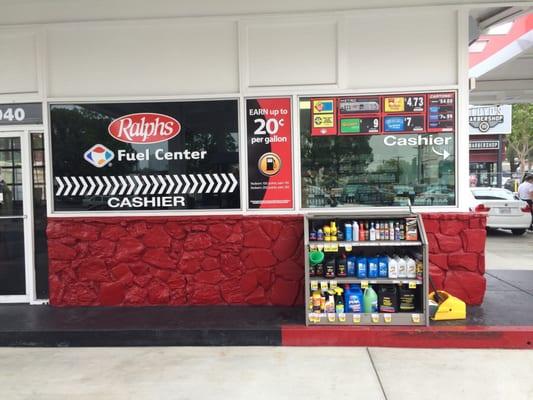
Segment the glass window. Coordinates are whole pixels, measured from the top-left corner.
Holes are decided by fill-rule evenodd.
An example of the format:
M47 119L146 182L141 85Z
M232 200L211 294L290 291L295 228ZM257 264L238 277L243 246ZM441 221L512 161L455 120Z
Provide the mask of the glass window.
M214 100L209 101L85 104L64 104L51 106L51 122L54 182L54 210L59 211L77 211L104 210L110 211L172 209L240 209L239 181L238 105L236 100Z
M384 100L379 96L373 96L362 100L341 101L333 98L333 106L326 103L321 111L310 110L316 102L310 98L300 98L301 167L302 185L302 207L307 208L367 206L401 206L409 203L418 206L439 206L455 204L455 154L454 133L449 129L430 133L430 115L423 106L415 111L414 105L410 110L419 114L385 115L378 110ZM407 109L405 98L401 103L390 101L383 109ZM330 120L323 116L325 110L335 110L338 106L338 115L333 114ZM414 124L410 132L406 132L409 123ZM343 118L343 111L354 115Z

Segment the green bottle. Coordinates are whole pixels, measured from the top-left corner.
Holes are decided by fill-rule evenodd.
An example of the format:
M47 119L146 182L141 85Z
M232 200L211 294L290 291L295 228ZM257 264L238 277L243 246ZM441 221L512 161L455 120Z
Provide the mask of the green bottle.
M363 309L364 313L376 313L378 309L378 297L376 293L371 286L369 286L364 290L363 301Z

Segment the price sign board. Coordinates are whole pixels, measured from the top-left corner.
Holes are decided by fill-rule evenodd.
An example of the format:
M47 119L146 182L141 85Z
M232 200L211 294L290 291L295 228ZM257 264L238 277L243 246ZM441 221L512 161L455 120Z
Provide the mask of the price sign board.
M428 132L452 132L455 128L455 95L452 91L448 93L434 93L428 94L429 111L428 114Z
M389 96L383 96L384 110L385 113L403 113L407 112L412 113L423 113L425 110L425 94L411 94L413 95Z
M0 104L0 125L13 125L42 124L42 107L41 103L21 103L19 104Z
M311 136L328 136L337 134L336 114L337 112L335 99L331 98L327 99L311 99L311 111L312 119Z
M425 131L425 119L424 115L397 115L393 116L384 116L384 132L402 133L421 132Z
M255 209L285 209L293 207L293 199L291 127L291 98L265 98L247 99L246 103L247 121L248 176L249 180L248 195L248 208Z

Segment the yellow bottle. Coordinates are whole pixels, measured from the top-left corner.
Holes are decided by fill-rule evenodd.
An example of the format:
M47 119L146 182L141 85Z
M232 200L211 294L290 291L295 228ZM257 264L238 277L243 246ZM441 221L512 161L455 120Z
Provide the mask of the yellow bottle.
M332 226L330 227L331 233L331 241L337 241L337 230L336 223L335 221L331 221L330 225Z
M324 239L326 241L331 241L331 230L330 226L326 225L323 227Z

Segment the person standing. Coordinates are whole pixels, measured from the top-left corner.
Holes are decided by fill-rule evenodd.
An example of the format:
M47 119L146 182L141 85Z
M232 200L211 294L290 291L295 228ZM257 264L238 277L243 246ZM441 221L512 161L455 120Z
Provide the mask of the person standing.
M519 186L518 189L518 195L521 200L525 201L529 204L530 210L532 217L532 221L529 230L533 230L533 175L527 175Z

